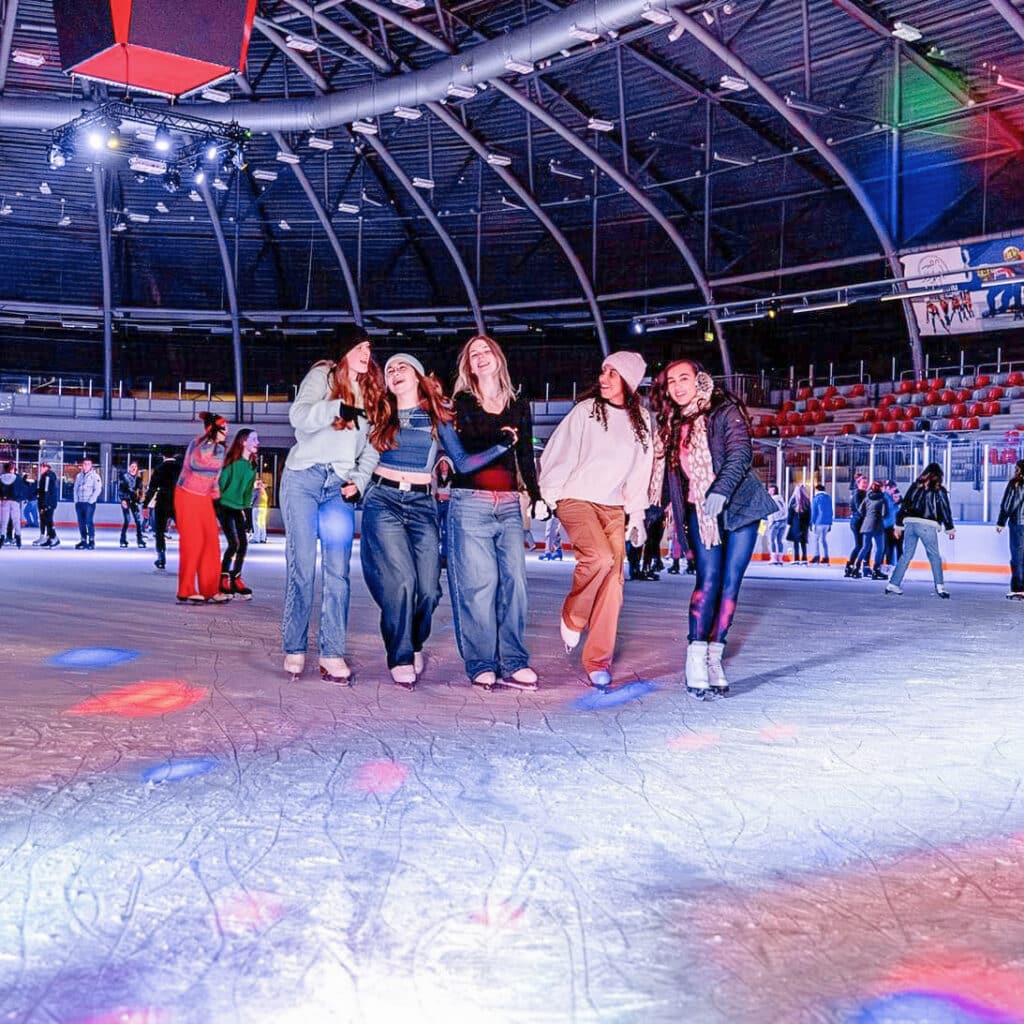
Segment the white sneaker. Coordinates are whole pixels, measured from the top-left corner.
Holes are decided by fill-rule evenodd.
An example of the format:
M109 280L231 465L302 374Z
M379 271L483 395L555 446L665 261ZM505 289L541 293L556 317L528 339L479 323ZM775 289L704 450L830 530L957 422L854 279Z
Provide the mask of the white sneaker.
M898 586L890 583L885 586L885 593L888 594L903 595L903 590Z
M390 671L393 681L404 688L411 689L415 688L416 678L416 673L413 665L399 665L392 668Z
M413 666L415 674L417 677L423 673L425 665L425 659L422 652L416 651L413 656Z
M564 619L560 619L560 634L565 647L566 653L571 653L578 645L582 635L580 631L573 630L565 623Z
M524 666L513 673L504 679L504 685L508 687L525 691L536 691L538 688L538 676L535 670L528 666Z

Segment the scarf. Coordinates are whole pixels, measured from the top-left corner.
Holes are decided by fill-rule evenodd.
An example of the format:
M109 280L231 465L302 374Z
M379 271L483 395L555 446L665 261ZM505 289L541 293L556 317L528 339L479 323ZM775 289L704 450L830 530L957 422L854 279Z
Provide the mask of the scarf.
M696 508L700 537L706 548L714 547L721 543L717 519L708 515L704 509L704 500L716 477L708 442L707 417L714 385L711 376L701 371L696 377L697 393L693 400L681 409L684 423L689 423L690 430L685 442L681 439L680 448L687 448L689 468L689 499Z

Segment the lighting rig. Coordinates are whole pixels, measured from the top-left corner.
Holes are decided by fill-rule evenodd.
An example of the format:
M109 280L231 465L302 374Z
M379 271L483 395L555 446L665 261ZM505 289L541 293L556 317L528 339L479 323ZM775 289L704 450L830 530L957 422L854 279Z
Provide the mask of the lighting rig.
M206 177L246 167L245 147L251 138L251 132L235 123L215 122L184 114L114 99L84 113L80 117L52 131L48 159L51 169L58 170L77 157L92 159L107 157L125 159L139 182L158 177L169 192L176 192L183 183L202 184Z

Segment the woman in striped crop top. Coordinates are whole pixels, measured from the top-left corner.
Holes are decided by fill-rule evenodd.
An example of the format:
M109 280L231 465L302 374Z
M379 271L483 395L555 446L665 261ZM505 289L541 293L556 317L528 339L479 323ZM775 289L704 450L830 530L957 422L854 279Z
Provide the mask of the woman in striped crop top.
M223 417L205 411L200 417L204 424L204 433L189 443L175 490L174 504L175 518L179 532L179 567L177 597L179 602L201 603L206 601L217 603L229 601L230 596L219 592L220 554L218 525L213 502L220 496L219 479L226 453L225 443L227 424Z
M452 427L453 416L439 383L414 356L402 353L392 356L385 365L384 377L388 392L386 417L371 429L370 442L381 455L364 500L360 550L365 583L381 611L381 627L390 672L395 683L412 690L423 667L423 648L430 635L433 612L440 598L440 560L436 505L431 489L431 474L442 446L458 472L472 472L500 457L515 440L515 431L509 432L507 443L496 444L484 452L467 457Z

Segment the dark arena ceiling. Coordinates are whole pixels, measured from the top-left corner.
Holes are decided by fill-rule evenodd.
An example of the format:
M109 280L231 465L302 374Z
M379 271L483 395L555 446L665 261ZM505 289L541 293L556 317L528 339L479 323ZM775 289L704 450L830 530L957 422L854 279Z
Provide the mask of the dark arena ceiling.
M245 74L221 83L229 102L184 97L174 110L251 128L244 169L231 167L204 188L223 230L243 324L304 329L356 318L375 330L400 329L427 339L464 332L479 321L499 333L537 329L584 341L621 343L635 315L892 278L904 251L1012 232L1022 226L1024 116L1024 17L1012 0L734 0L674 5L666 0L427 0L421 5L393 0L268 0L259 4ZM223 324L230 301L204 189L167 192L157 177L139 181L122 157L104 157L102 176L82 153L57 170L46 161L52 129L126 90L64 75L51 2L5 0L0 60L0 320L55 323L91 314L103 306L101 233L109 242L114 331ZM908 330L901 303L875 303L867 322L907 350ZM758 337L724 324L738 367L756 362ZM799 318L802 332L828 333L829 319ZM133 103L166 110L166 100L136 92ZM353 132L356 118L372 122L378 135ZM913 41L892 34L902 24L921 34ZM330 150L310 147L311 133L334 144Z

